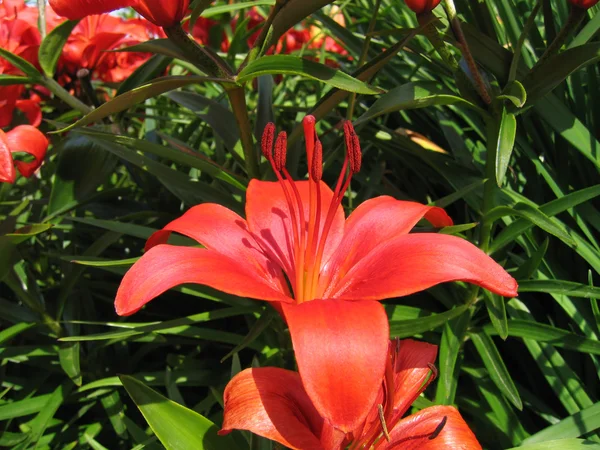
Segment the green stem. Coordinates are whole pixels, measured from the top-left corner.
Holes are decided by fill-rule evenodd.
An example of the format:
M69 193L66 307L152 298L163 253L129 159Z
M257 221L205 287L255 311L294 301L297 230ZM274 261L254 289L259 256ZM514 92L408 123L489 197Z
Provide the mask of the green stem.
M210 76L222 78L231 78L232 72L226 62L216 54L212 52L208 49L200 45L182 28L179 23L171 27L163 28L168 38L178 46L185 54L189 61L193 63L204 72Z
M240 138L244 155L247 173L250 178L259 178L260 176L258 161L258 155L254 148L254 143L251 124L249 118L245 95L244 87L236 87L227 90L227 94L240 132Z
M570 11L567 21L550 45L546 49L544 53L532 68L532 71L539 67L549 58L558 53L565 42L572 33L579 25L583 19L587 14L587 10L572 5Z
M371 34L374 30L379 9L380 9L381 0L376 0L376 3L374 7L374 12L369 24L368 30L363 44L361 53L358 64L358 68L362 67L365 63L370 45L371 39L372 39ZM347 119L352 121L357 94L352 92L349 99L347 113Z
M453 0L444 0L444 5L453 31L456 39L460 45L463 56L469 68L474 81L475 87L482 100L487 104L491 104L491 98L486 85L482 78L477 65L473 57L463 32L461 24L456 12Z
M53 79L52 78L44 77L42 81L45 87L51 91L55 96L59 98L68 105L72 108L79 111L84 115L88 114L92 112L92 108L91 108L72 95Z

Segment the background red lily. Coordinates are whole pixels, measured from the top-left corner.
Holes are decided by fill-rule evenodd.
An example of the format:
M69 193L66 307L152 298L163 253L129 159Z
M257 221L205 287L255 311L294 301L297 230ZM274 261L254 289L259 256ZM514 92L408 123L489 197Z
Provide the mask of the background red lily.
M44 135L37 128L27 125L22 125L14 128L6 133L0 129L0 182L5 182L14 183L16 177L15 166L22 175L26 177L30 177L42 163L48 146L48 141ZM28 162L17 160L13 162L13 153L23 152L34 156L34 161Z
M385 378L379 379L379 395L372 405L370 415L347 433L341 432L337 422L324 419L312 403L304 388L304 379L297 373L277 368L261 368L244 370L233 378L226 388L224 394L225 409L223 426L220 434L224 435L235 429L248 430L294 449L307 450L311 449L334 450L346 448L404 449L442 449L475 450L482 449L477 440L456 409L449 406L434 406L402 419L410 406L433 379L431 368L437 354L437 346L411 340L390 342ZM344 397L336 397L330 402L345 405L349 409Z
M169 27L179 23L183 17L189 5L189 0L172 0L167 1L159 0L50 0L50 4L59 15L73 19L80 19L86 16L109 12L118 9L128 7L132 7L142 16L154 24L163 27Z

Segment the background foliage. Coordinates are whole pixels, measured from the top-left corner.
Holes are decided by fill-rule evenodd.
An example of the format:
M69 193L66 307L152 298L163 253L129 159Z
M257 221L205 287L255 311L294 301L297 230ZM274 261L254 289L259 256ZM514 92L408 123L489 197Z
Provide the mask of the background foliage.
M416 337L439 345L439 378L414 405L418 409L434 403L456 404L486 449L496 449L563 441L556 448L578 448L582 439L600 444L600 405L598 397L600 341L599 230L600 116L598 6L591 8L562 53L537 72L528 73L568 17L568 2L542 0L536 17L527 22L536 1L458 0L456 4L470 47L496 97L491 107L461 99L453 74L422 33L414 14L397 0L336 1L347 26L334 22L328 2L304 1L309 7L286 19L292 25L310 14L298 28L314 25L343 46L349 55L304 46L291 53L328 64L385 92L372 96L366 84L349 88L366 92L358 95L338 91L353 81L329 76L295 60L259 58L262 66L246 67L238 79L243 80L250 119L257 137L269 120L291 133L290 172L301 178L307 172L298 125L306 112L316 113L325 151L325 180L332 184L341 166L344 145L337 124L346 117L354 119L363 149L363 169L355 178L345 204L348 212L366 199L382 194L444 206L458 226L448 230L482 245L481 227L489 227L491 239L483 246L519 280L520 296L509 301L459 283L445 284L414 296L387 301L392 336ZM112 304L122 275L141 252L147 236L198 202L218 202L242 213L248 175L234 115L221 86L200 79L183 55L156 55L120 85L95 81L93 87L101 101L129 92L122 105L113 100L94 110L90 126L51 136L52 146L38 177L0 186L0 361L0 446L15 448L161 448L159 427L150 428L133 401L152 424L152 412L142 407L158 391L175 403L160 402L180 422L213 434L214 426L177 408L183 404L219 425L222 417L222 390L232 375L249 365L295 367L285 324L267 305L193 285L170 290L132 318L118 318ZM248 50L246 28L231 29L231 17L243 22L252 5L266 17L273 1L215 3L202 14L217 21L209 36L216 52L225 32L231 44L225 57L232 66L239 66ZM82 115L56 98L44 105L45 132L64 128ZM221 448L271 448L271 442L236 432ZM460 56L441 6L434 11L453 53ZM184 78L165 78L139 90L140 86L162 74L167 66L169 75L189 75ZM264 179L272 176L264 160L258 169ZM485 124L495 123L501 131L491 135ZM492 166L485 158L496 154Z

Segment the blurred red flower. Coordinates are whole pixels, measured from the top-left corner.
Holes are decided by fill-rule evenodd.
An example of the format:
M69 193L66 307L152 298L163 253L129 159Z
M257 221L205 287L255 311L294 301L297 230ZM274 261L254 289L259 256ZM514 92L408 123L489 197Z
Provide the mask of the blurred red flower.
M577 7L584 9L588 9L597 4L600 0L569 0L571 4Z
M0 182L5 182L14 183L16 176L15 166L20 173L26 177L30 177L39 167L42 163L48 146L48 141L44 135L37 128L27 125L20 125L11 130L6 133L0 129ZM35 160L28 162L13 159L13 154L23 152L33 156Z
M405 0L405 2L410 9L416 13L419 14L431 11L438 6L441 0Z

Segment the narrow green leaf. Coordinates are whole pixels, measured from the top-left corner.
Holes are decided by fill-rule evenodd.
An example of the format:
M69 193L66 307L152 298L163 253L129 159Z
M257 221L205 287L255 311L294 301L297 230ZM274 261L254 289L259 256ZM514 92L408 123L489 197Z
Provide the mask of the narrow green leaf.
M38 54L39 64L46 76L52 78L56 69L56 66L61 55L65 44L74 27L78 24L79 20L67 20L54 28L43 40L39 47Z
M61 345L59 352L59 359L61 367L67 375L76 386L82 386L82 377L80 365L80 345L78 341L73 343L66 343Z
M459 225L447 226L439 230L439 233L443 234L454 235L458 234L471 229L475 228L478 224L477 222L472 222L474 223L461 224Z
M511 102L515 107L519 108L523 107L527 100L527 94L522 84L518 81L514 80L507 85L503 91L502 94L496 97L497 100L506 100Z
M4 235L10 242L14 244L18 244L23 242L34 236L47 231L54 225L50 224L32 224L20 228L11 233Z
M571 296L575 297L594 298L600 298L600 287L589 286L584 284L563 280L524 280L519 282L519 292L541 292Z
M237 79L239 83L247 82L259 76L269 74L273 75L278 74L297 75L316 80L345 91L363 94L376 94L382 92L380 89L374 88L363 82L345 73L314 61L289 55L269 55L257 59L249 64L238 74Z
M4 58L13 65L20 70L33 82L41 82L42 78L41 73L37 70L35 66L28 61L20 57L1 47L0 48L0 58Z
M514 147L517 127L515 115L507 112L504 108L502 114L500 121L496 151L496 162L495 167L496 177L496 181L499 187L503 185L506 173Z
M504 298L496 294L494 294L486 290L483 294L486 306L491 322L499 336L505 341L508 336L508 328L506 311L505 307Z
M441 83L432 81L415 82L407 83L391 90L382 96L362 115L355 122L356 125L370 120L381 115L396 111L446 105L461 104L479 110L475 105L445 89Z
M61 133L77 127L81 127L98 121L113 114L118 113L127 109L134 105L141 103L147 99L184 86L209 81L231 82L228 80L221 80L208 77L190 76L169 76L157 79L148 84L133 89L123 94L117 96L94 110L76 122L64 128L52 133Z
M127 428L123 420L125 415L124 406L122 402L118 391L115 390L109 394L102 397L100 401L107 415L116 434L122 438L126 437Z
M500 354L497 349L493 341L489 335L483 332L469 334L484 364L491 379L498 388L517 409L522 410L523 406L521 399L508 370L505 365Z
M559 440L546 441L539 443L522 445L518 447L514 447L507 450L600 450L600 444L592 441L579 439L561 439Z
M172 58L162 55L155 54L140 66L126 79L120 84L117 91L117 95L123 94L148 82L164 73L169 64L172 62Z
M586 337L544 324L528 320L514 319L508 319L508 335L512 337L518 337L539 342L544 342L556 347L561 347L585 353L600 355L600 341L586 338ZM483 327L485 332L490 335L495 334L495 330L491 324L489 324Z
M548 248L549 243L549 239L547 237L539 248L532 253L531 257L521 264L516 271L512 274L515 279L520 280L525 280L531 277L535 274L543 259L545 255ZM520 286L523 281L519 281L519 287Z
M4 86L33 83L29 77L18 75L0 74L0 86Z
M21 322L0 331L0 344L5 344L3 343L7 341L25 331L35 326L37 324L33 323Z
M532 444L561 439L581 437L600 428L600 401L593 405L569 416L558 423L550 426L527 438L523 443L526 444Z
M269 308L263 312L259 318L252 327L249 332L241 343L234 347L228 354L221 358L220 362L223 363L227 359L241 350L245 348L249 345L265 330L277 313L276 313L274 309Z
M149 388L139 381L132 377L124 375L120 377L123 385L140 410L154 432L167 450L175 450L202 449L206 450L237 449L235 441L229 436L217 436L218 427L213 423L201 415L170 400Z
M402 338L409 337L434 329L444 324L449 320L462 314L468 309L468 305L461 305L443 313L434 314L416 319L406 320L390 321L390 336Z

